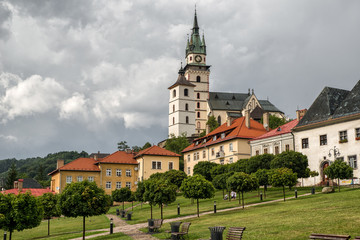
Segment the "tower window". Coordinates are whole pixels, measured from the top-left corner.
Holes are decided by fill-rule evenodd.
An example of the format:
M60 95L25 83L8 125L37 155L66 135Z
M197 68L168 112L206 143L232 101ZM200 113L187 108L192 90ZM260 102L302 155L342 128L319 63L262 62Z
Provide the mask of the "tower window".
M200 122L197 122L197 128L200 128Z
M192 56L190 56L190 61L192 61Z
M201 81L201 77L199 76L196 77L196 82L200 82Z
M217 119L219 126L221 125L221 116L219 115Z
M175 105L173 105L173 112L175 112Z
M200 108L200 102L197 102L197 108Z
M186 116L186 124L189 124L189 118L190 117Z
M200 99L200 93L197 93L197 99Z
M188 104L186 102L185 106L185 110L188 111Z
M200 112L197 112L197 117L200 118Z
M173 116L173 126L175 123L175 118Z
M176 97L176 90L173 90L173 97Z
M184 96L188 96L188 89L185 88L184 91Z

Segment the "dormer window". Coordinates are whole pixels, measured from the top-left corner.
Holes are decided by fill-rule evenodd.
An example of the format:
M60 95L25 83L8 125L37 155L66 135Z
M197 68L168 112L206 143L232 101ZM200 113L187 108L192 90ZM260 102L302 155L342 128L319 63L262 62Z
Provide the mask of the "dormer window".
M281 130L280 126L277 130L277 131L281 131Z
M222 139L225 138L225 133L221 133L221 137Z
M195 146L197 146L199 142L197 140L195 143Z
M204 138L203 143L206 143L206 139L205 140Z
M216 141L217 137L216 139L216 135L214 136L213 137L213 141Z

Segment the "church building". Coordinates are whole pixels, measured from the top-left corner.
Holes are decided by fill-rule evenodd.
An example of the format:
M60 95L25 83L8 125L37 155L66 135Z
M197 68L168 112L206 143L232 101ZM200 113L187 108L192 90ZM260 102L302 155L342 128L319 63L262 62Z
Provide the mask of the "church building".
M191 35L187 42L185 52L186 65L179 70L179 75L177 81L169 87L169 136L179 136L184 133L189 137L196 137L206 130L206 124L208 117L213 116L217 119L220 126L230 118L237 118L245 116L245 111L250 110L250 117L255 120L260 120L264 113L269 113L278 117L285 118L284 113L267 100L257 100L253 89L251 94L249 89L248 93L237 93L209 92L210 65L206 64L206 47L204 34L200 36L196 10L195 11L193 26Z

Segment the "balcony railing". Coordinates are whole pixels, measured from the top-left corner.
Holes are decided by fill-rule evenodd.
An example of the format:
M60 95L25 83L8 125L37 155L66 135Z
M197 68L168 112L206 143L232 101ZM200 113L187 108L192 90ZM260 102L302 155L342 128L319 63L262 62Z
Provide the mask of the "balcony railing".
M220 151L216 153L216 158L224 158L225 156L225 155L224 151Z

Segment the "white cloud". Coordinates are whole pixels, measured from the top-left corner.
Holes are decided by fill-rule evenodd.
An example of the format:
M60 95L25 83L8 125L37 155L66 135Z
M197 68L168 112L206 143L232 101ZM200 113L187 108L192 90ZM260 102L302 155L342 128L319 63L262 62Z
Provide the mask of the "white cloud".
M0 139L3 139L8 142L16 142L18 141L17 137L10 135L4 135L0 134Z
M88 115L87 106L88 99L87 98L86 100L84 95L77 92L73 94L73 96L65 100L61 103L60 110L60 118L67 119L74 118L72 119L82 120L86 120L88 119Z

